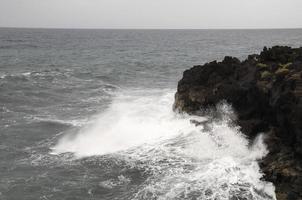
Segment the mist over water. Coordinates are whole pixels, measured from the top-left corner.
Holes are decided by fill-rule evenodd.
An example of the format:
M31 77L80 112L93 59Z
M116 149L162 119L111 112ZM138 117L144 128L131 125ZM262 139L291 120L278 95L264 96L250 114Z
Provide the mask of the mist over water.
M0 196L0 200L65 199L95 200L100 199L234 199L262 200L275 199L273 184L263 181L257 161L268 153L260 133L256 140L249 142L240 131L240 127L231 122L235 115L230 105L222 103L216 106L216 115L209 114L200 117L172 112L172 108L177 82L181 77L184 70L194 65L222 58L226 55L238 56L241 60L250 54L259 52L264 46L279 45L301 46L302 36L301 30L155 30L58 30L0 29ZM203 126L195 126L194 121L204 122Z

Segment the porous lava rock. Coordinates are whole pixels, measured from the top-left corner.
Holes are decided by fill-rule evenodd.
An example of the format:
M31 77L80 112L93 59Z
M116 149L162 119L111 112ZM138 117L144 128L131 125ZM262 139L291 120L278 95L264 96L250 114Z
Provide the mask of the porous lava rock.
M182 78L179 82L175 96L174 109L180 112L184 112L195 115L200 115L202 109L214 107L223 100L232 105L237 115L236 122L241 128L241 130L252 141L256 135L262 132L265 134L265 141L268 147L269 153L263 160L259 161L262 170L265 174L265 180L273 182L276 187L277 200L291 200L302 199L302 90L302 47L298 48L293 48L285 46L275 46L269 49L265 47L260 54L249 55L247 59L242 61L236 58L227 56L220 62L215 61L207 63L203 65L199 65L185 71Z

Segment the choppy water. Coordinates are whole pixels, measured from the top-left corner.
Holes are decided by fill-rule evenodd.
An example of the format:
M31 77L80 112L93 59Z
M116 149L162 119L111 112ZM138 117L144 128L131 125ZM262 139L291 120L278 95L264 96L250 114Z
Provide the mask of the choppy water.
M186 68L215 59L221 59L226 55L238 56L243 59L249 54L258 53L264 46L279 45L302 46L302 30L136 30L56 30L0 29L0 200L67 199L229 199L274 199L274 186L262 180L257 160L267 153L261 134L251 146L236 126L228 124L232 110L230 106L222 104L217 107L223 117L212 121L207 128L197 127L189 121L193 119L203 121L209 117L200 118L173 113L172 106L177 83Z

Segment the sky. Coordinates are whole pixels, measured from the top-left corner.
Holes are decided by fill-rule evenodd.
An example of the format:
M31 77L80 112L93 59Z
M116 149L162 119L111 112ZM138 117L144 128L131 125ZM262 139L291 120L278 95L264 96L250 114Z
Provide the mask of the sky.
M159 29L228 29L237 28L241 29L248 28L302 28L302 0L0 0L0 27L22 27L45 28L110 28Z

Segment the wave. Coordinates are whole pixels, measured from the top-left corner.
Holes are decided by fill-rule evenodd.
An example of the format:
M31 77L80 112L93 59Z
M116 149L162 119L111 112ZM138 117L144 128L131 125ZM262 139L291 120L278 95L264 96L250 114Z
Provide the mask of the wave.
M31 79L42 79L50 77L54 77L52 78L59 76L64 77L68 76L68 71L62 71L58 69L53 69L51 70L32 71L27 72L13 73L6 73L0 74L0 79L2 79L10 81L18 80L23 81L28 81Z
M32 120L37 122L52 123L63 125L67 125L75 127L80 127L88 123L88 119L75 119L67 120L66 118L66 120L54 118L35 117L35 116L31 118Z
M0 49L18 49L22 48L26 49L30 48L28 49L35 49L43 47L40 45L40 46L32 44L19 44L15 43L17 44L2 45L0 45Z
M118 94L108 109L99 115L93 123L84 127L79 132L63 136L52 149L52 154L59 154L70 152L79 158L90 156L110 154L121 156L134 166L144 170L148 177L138 189L132 199L238 199L242 198L251 199L276 199L272 183L261 181L262 175L257 161L268 153L264 144L262 135L259 135L251 146L248 141L240 131L239 127L231 123L234 115L231 106L223 103L218 105L216 110L220 113L221 118L213 118L213 116L198 117L175 113L172 110L174 91L168 90L153 90L147 91L136 90L132 91L125 91ZM197 121L204 125L197 126L191 121Z
M10 42L26 42L26 40L18 39L8 39L3 41Z
M181 133L181 131L194 129L194 125L190 124L185 118L172 112L172 106L167 106L170 101L171 94L163 95L161 91L155 91L156 94L150 92L143 97L140 90L128 93L124 92L118 95L113 101L109 109L103 113L99 115L93 125L84 128L78 133L74 135L68 135L60 140L57 146L54 147L54 152L60 153L65 152L73 152L78 156L82 156L101 155L127 149L136 146L141 145L147 142L153 142L159 139L167 138Z

